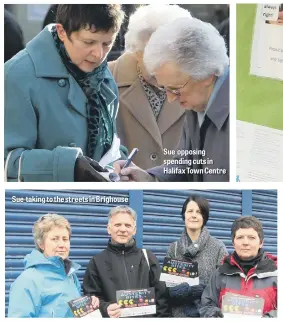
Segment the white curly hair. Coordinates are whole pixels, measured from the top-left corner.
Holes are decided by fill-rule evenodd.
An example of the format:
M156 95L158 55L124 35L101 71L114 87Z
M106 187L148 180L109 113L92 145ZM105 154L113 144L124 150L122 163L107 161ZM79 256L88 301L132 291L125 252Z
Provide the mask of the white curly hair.
M188 10L184 9L177 5L159 4L154 4L152 5L144 5L137 8L137 9L130 17L127 34L126 32L125 37L125 52L136 52L143 51L149 39L152 34L158 27L182 17L190 18L192 16Z
M152 35L145 48L143 57L145 66L150 74L154 74L153 71L165 63L172 62L177 64L182 72L186 73L196 80L203 80L213 75L220 76L224 73L225 67L229 65L229 59L227 55L227 51L224 39L219 33L216 28L211 25L196 18L187 19L185 18L180 18L157 29Z

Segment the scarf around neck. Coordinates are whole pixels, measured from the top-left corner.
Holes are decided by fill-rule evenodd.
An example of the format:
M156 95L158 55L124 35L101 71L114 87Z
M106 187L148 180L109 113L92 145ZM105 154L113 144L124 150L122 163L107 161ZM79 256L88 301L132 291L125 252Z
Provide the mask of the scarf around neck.
M106 60L98 67L91 72L87 73L82 71L74 64L72 62L67 52L62 41L59 39L55 25L51 30L55 45L64 65L79 85L85 94L87 98L88 122L88 133L87 156L95 160L99 161L104 154L110 149L112 143L113 135L112 120L107 108L107 104L105 99L101 92L101 86L104 80L107 66Z
M139 66L137 66L137 71L138 77L145 93L152 110L154 116L156 120L157 120L165 101L167 97L166 92L165 90L162 90L146 82L143 76Z
M252 267L255 267L262 258L264 252L262 248L260 248L257 255L254 257L250 259L245 260L240 258L236 252L237 251L234 251L233 256L235 260L243 270L246 275Z
M191 238L188 235L185 227L180 238L177 242L177 247L178 253L186 259L191 260L195 257L196 257L198 253L202 251L205 247L210 236L208 229L204 226L201 231L200 235L196 241L192 242Z

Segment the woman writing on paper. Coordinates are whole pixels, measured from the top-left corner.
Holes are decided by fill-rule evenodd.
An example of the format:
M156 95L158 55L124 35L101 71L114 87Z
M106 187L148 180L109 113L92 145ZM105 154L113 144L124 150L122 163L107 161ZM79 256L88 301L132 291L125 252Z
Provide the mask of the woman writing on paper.
M107 66L106 58L114 42L123 20L123 12L118 4L60 4L57 9L56 24L49 25L27 44L25 49L5 63L5 131L4 153L5 161L5 176L7 181L43 181L47 182L94 181L101 181L96 171L103 172L103 167L120 158L122 150L116 134L116 117L118 110L118 90L114 80Z

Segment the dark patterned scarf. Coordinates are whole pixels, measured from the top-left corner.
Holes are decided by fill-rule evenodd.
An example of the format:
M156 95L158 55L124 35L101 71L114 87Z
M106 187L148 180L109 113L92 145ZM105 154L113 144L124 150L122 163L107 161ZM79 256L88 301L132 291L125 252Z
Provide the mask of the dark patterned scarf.
M137 71L140 82L143 88L148 100L155 118L157 120L165 101L167 97L166 95L166 91L162 89L162 90L146 82L143 76L139 67L137 67Z
M82 89L87 98L88 122L88 134L87 155L95 160L99 161L104 154L110 149L112 143L113 135L112 120L107 108L107 104L101 92L101 85L104 79L107 65L106 59L98 68L91 72L87 73L82 71L74 64L72 62L66 50L64 45L59 38L55 26L53 26L51 31L57 50L65 66L69 72L74 78Z

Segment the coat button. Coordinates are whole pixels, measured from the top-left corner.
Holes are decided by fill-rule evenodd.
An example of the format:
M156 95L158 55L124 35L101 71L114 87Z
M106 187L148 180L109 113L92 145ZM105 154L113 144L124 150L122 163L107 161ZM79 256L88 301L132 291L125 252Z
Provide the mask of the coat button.
M156 153L152 153L151 155L150 153L150 158L152 161L156 161L157 159L157 154Z
M71 143L67 146L72 147L76 147L76 143L74 142Z
M58 85L61 87L65 87L66 85L66 80L64 79L59 79L58 81Z

